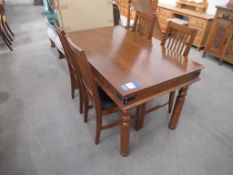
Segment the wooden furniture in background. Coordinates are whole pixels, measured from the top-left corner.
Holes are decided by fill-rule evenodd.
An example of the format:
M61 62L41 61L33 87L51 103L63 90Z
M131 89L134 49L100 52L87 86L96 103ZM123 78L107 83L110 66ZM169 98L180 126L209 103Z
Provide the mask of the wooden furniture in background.
M120 110L101 88L96 84L94 75L92 71L91 67L87 59L85 52L76 45L68 38L69 46L70 49L72 53L73 59L77 68L79 71L79 73L84 94L85 103L84 122L87 122L88 119L89 101L94 105L96 113L96 132L95 143L99 145L99 140L101 132L101 130L111 128L120 124L120 120L112 122L109 124L103 125L103 123L102 118L107 115L114 113L121 111Z
M220 63L223 60L233 64L233 37L232 33L233 17L233 9L225 6L216 6L217 10L213 24L209 33L209 35L204 51L203 56L204 58L206 54L214 56L220 59Z
M229 1L226 6L229 8L233 8L233 0L229 0Z
M136 14L136 16L132 30L134 32L145 38L149 39L149 41L152 37L154 28L155 20L155 15L153 14L149 14L142 12L137 11Z
M198 31L194 41L193 44L195 46L199 49L205 46L209 32L214 16L189 10L165 5L160 5L158 9L158 18L162 32L165 32L167 27L168 21L169 19L174 18L179 18L187 21L188 23L188 27L190 27L195 29Z
M167 29L163 38L160 45L176 54L184 56L185 58L187 57L195 37L197 32L195 29L192 29L185 26L179 25L175 23L169 21ZM173 108L173 104L175 95L175 91L171 91L169 95L169 101L161 105L157 105L149 108L149 109L146 108L146 104L143 104L143 106L138 108L138 113L143 113L144 115L143 114L144 118L147 114L167 105L169 106L168 108L168 112L171 113ZM138 121L136 127L137 131L143 127L144 119L139 116Z
M208 0L203 0L202 2L196 3L195 1L183 0L179 0L178 2L177 0L176 7L184 9L187 9L198 12L202 12L201 13L206 11L208 6Z
M68 36L74 44L85 50L88 60L94 73L96 83L103 89L121 111L121 155L125 156L129 155L130 126L131 120L130 113L130 109L141 105L149 101L179 89L179 94L177 98L175 106L170 119L169 128L175 129L180 115L188 88L193 83L200 80L199 76L203 66L191 60L170 51L161 46L158 41L148 40L120 26L113 27L108 27L79 31L68 33ZM125 88L127 83L132 83L128 86L132 88ZM129 86L133 84L135 86Z

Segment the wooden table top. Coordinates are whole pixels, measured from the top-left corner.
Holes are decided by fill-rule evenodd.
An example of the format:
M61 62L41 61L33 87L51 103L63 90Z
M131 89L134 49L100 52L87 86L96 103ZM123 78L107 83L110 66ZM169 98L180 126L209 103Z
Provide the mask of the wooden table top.
M187 58L175 54L160 46L160 42L147 40L128 30L120 26L116 26L114 27L107 27L74 32L68 33L68 36L74 43L85 51L90 63L117 91L121 96L125 97L144 89L152 87L174 79L203 69L203 66ZM124 90L123 85L132 82L136 82L137 86L136 88L129 90Z

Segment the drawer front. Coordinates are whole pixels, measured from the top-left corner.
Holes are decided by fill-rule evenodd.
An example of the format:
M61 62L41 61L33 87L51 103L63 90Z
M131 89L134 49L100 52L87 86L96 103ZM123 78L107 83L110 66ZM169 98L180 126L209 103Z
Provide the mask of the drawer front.
M172 11L166 9L160 8L159 12L159 16L163 16L169 18L173 17L172 16Z
M208 21L197 18L190 18L189 20L189 24L198 28L206 29L205 28L207 24L207 22Z

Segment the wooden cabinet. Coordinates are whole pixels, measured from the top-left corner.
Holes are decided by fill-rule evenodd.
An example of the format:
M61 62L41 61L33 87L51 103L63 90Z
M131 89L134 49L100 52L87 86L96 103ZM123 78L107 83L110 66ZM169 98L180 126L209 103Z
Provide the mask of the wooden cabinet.
M116 2L118 5L120 9L121 15L126 16L124 17L128 17L128 12L129 2L130 4L130 18L133 19L135 18L136 12L136 11L133 5L131 4L133 4L132 0L116 0ZM155 12L156 12L158 1L159 0L151 0L151 4L150 6L152 7L152 11ZM136 1L135 3L137 3ZM146 4L145 6L147 6Z
M165 5L160 5L158 9L158 18L162 32L165 32L168 22L169 19L172 18L179 18L187 21L188 22L188 26L193 28L197 29L198 32L193 44L195 46L200 49L200 48L204 47L207 40L209 29L210 31L211 24L213 20L214 16L203 13L193 11L185 9L178 8Z
M204 56L207 54L214 56L220 59L228 62L232 64L233 64L233 9L225 7L226 6L217 6L217 10L213 24L211 28L204 52Z

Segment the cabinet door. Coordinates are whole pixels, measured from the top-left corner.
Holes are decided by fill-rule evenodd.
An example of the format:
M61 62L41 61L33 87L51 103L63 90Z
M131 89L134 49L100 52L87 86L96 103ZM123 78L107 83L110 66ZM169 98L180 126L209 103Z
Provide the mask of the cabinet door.
M208 50L212 52L216 55L220 56L221 52L221 46L223 39L224 35L228 28L231 24L231 21L223 19L216 18L213 23L211 29L210 33L208 37L208 40L206 44L206 50Z

